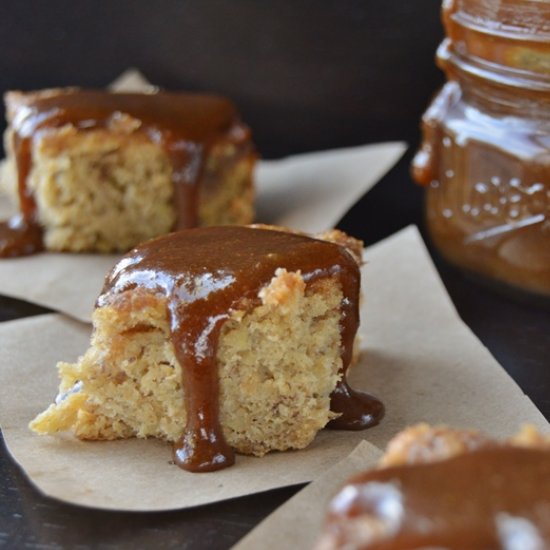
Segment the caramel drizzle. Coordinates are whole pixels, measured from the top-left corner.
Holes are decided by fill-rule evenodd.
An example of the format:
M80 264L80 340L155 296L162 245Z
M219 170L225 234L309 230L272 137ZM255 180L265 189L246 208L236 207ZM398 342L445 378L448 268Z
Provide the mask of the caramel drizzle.
M513 548L507 543L508 537L538 537L540 541L536 548L547 548L550 543L550 451L546 450L493 445L436 463L406 465L375 470L359 476L348 483L332 501L327 520L327 530L342 547L346 545L345 522L364 515L379 520L383 528L369 541L363 541L362 548L376 550L397 550L434 547L452 550L485 550L491 548Z
M349 389L345 380L359 319L358 305L360 276L359 268L348 252L341 246L298 235L271 230L240 227L212 227L189 230L162 237L141 245L120 261L106 281L98 306L106 305L111 294L142 287L160 292L167 298L172 341L177 359L181 366L187 421L182 438L174 446L174 459L179 466L193 472L213 471L234 464L234 453L225 440L219 420L219 386L216 356L221 328L234 309L250 309L259 304L258 291L270 282L276 269L283 268L294 272L300 270L306 283L329 277L337 278L343 293L341 322L343 374L338 388L348 388L346 392L336 389L339 412L347 412L346 403L350 404L351 414L338 427L356 429L378 422L383 412L380 402L373 398L365 399ZM378 405L372 410L373 401Z
M160 92L155 94L117 94L98 91L65 91L58 94L33 97L8 94L7 102L14 102L12 126L14 133L14 153L17 167L18 191L21 212L20 216L0 225L0 257L16 256L33 253L43 250L42 230L38 220L35 200L28 186L28 180L32 165L32 144L34 137L42 132L70 124L82 131L100 128L115 128L119 125L124 125L124 116L129 116L137 126L131 130L140 132L153 142L163 147L171 161L178 229L197 226L198 218L198 185L202 176L206 157L213 144L222 136L230 143L243 144L249 140L249 130L238 122L236 110L231 101L215 96Z

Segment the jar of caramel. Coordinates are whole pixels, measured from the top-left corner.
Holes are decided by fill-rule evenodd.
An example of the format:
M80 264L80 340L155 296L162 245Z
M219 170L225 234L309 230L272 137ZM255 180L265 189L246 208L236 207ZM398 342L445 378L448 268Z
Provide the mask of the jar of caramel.
M413 161L412 173L417 182L426 186L426 206L427 226L436 247L451 262L468 270L521 289L550 297L550 0L451 0L443 2L443 20L447 36L437 51L437 63L446 73L448 81L422 117L423 142Z

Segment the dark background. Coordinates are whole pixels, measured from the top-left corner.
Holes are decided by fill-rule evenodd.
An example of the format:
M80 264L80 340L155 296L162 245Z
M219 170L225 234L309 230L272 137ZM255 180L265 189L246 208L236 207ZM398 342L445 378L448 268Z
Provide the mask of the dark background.
M103 88L128 67L138 67L150 81L165 88L221 92L235 100L254 132L259 151L267 157L376 141L416 138L419 115L443 77L433 64L434 51L441 38L438 0L289 0L285 1L239 0L136 0L8 1L0 2L0 90L28 89L72 85Z
M103 88L129 66L138 67L151 82L170 89L203 90L226 94L236 101L247 123L252 127L259 152L268 159L306 151L392 140L406 140L412 147L404 159L342 219L340 227L371 243L412 222L422 226L422 190L411 182L407 168L417 142L419 117L444 77L433 63L435 49L443 36L439 18L439 0L296 0L274 1L250 0L141 0L5 1L0 2L0 91L72 85ZM62 504L39 496L14 465L4 448L0 448L0 548L228 548L278 505L291 496L298 488L289 488L186 511L157 514L120 514L86 510ZM509 298L477 284L443 263L435 253L434 260L460 315L544 413L550 418L550 314L540 304ZM42 308L0 297L0 321L44 312Z

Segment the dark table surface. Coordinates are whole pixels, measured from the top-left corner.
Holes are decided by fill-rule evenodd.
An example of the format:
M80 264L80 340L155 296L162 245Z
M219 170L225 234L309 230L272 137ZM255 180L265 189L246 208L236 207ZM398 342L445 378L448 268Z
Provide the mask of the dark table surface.
M161 3L144 0L89 0L5 1L0 4L0 90L28 89L77 84L101 88L129 66L138 66L153 82L171 89L215 90L233 97L253 130L260 150L266 157L395 139L417 142L418 121L431 95L444 78L433 63L433 54L442 37L439 15L440 0L348 0L261 2L254 0L165 0ZM2 441L0 451L0 548L52 549L57 548L228 548L300 488L287 488L179 512L139 514L105 512L78 508L47 499L36 492L7 454ZM540 304L520 302L486 289L433 256L440 274L462 318L547 417L550 418L550 312ZM411 223L422 224L422 191L411 183L408 172L410 152L382 181L351 209L339 226L371 244ZM46 312L42 308L0 296L0 322Z

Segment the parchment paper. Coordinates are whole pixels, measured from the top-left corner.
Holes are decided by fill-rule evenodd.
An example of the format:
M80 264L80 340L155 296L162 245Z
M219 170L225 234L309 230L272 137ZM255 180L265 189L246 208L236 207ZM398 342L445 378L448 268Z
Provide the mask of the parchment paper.
M292 548L306 550L311 549L318 539L329 501L349 478L371 467L375 466L382 453L379 449L363 440L349 456L339 462L302 490L271 514L237 544L232 550L279 550Z
M312 480L349 453L364 438L381 449L398 430L418 421L476 427L498 437L509 435L523 422L530 422L542 429L548 426L547 421L459 318L438 277L416 228L410 227L366 250L367 265L363 268L366 298L362 308L363 355L350 377L351 385L375 394L386 403L387 413L380 426L363 432L322 431L311 447L303 451L271 454L263 458L238 457L236 466L220 472L205 474L189 474L168 463L171 455L169 445L155 441L81 442L68 437L36 436L28 430L27 423L54 399L57 385L55 366L56 360L72 360L87 347L90 326L54 314L26 320L0 324L0 421L8 449L33 482L43 493L75 504L122 510L163 510L188 507Z
M108 87L109 90L114 92L137 93L155 93L159 88L148 81L140 71L134 68L129 68L116 78Z
M256 174L258 222L284 225L308 232L316 232L333 227L353 203L366 192L391 168L404 152L405 144L396 142L303 155L276 161L260 161ZM29 301L69 315L83 321L89 321L93 306L103 284L104 276L121 256L117 255L44 253L37 255L13 259L0 259L0 294ZM10 206L5 198L0 197L0 213L10 211Z

